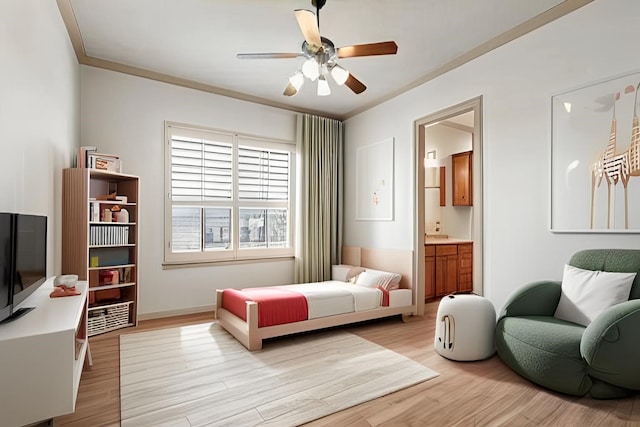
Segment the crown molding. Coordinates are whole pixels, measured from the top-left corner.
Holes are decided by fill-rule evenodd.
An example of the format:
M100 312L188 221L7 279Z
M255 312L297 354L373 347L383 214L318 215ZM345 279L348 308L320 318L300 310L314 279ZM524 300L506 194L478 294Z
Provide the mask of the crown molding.
M528 20L506 32L499 35L449 62L416 80L385 96L376 100L376 102L368 104L353 110L345 114L345 120L372 108L426 83L499 47L547 24L594 1L595 0L565 0L565 1Z
M325 112L297 108L261 97L257 97L199 82L103 59L92 57L87 55L74 11L70 0L56 0L79 64L91 66L149 79L232 98L290 111L318 115L344 121L426 83L509 42L545 25L594 1L595 0L567 0L528 20L508 31L486 42L401 88L343 115L329 115Z

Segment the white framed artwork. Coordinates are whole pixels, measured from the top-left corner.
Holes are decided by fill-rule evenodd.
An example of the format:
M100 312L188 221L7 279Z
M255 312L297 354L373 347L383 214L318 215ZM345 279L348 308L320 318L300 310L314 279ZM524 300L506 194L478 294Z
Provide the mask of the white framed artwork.
M390 138L380 142L358 148L356 152L356 220L369 220L390 221L394 220L394 139Z
M640 74L636 72L598 82L556 95L552 97L551 191L551 231L556 232L601 233L640 233L640 127L638 121Z

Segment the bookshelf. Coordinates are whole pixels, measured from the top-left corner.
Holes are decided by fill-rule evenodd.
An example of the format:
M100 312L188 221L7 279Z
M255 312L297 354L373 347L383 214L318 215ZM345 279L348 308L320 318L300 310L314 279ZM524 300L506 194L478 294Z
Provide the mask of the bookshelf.
M138 206L139 178L136 176L86 168L69 168L63 170L62 274L77 274L80 280L86 280L88 284L87 334L90 336L137 324L138 266Z

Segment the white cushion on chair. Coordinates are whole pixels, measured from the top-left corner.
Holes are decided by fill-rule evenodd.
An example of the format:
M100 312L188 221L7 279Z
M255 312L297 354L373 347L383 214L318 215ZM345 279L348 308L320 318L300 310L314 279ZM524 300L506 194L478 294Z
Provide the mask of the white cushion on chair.
M563 320L587 326L605 309L628 300L632 284L637 273L620 273L586 270L571 266L565 265L562 283L562 291L559 303L553 317Z

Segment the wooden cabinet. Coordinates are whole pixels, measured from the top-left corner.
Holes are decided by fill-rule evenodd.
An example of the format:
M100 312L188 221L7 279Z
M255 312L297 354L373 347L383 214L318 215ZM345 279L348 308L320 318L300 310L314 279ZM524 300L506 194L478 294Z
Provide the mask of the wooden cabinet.
M473 243L467 243L437 244L425 245L425 300L441 297L456 292L471 292L473 289L473 273L472 269Z
M77 274L79 279L88 281L88 301L87 328L89 336L137 324L138 266L138 205L139 177L83 168L71 168L63 171L62 274ZM116 194L117 200L103 200L109 194Z
M452 155L452 206L473 206L473 196L472 192L473 186L473 172L472 174L473 156L472 151L468 151L455 154Z
M436 280L436 272L435 249L435 245L425 245L425 300L427 300L435 298Z
M464 244L458 244L458 285L457 292L473 292L473 243L466 243Z
M22 426L74 412L78 388L88 346L86 335L86 312L87 290L86 283L78 282L76 286L79 295L59 298L49 298L50 294L53 290L53 276L21 303L21 307L35 307L32 311L21 317L0 327L0 373L4 391L0 400L0 409L3 426Z
M436 296L443 296L457 291L457 262L458 258L457 253L457 245L453 244L454 245L436 245L436 272L435 276L436 292Z

